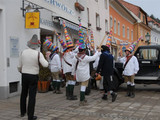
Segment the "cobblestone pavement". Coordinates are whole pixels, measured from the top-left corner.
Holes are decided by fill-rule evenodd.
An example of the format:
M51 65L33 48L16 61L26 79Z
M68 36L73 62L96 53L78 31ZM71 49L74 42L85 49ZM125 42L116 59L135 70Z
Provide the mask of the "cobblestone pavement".
M133 98L124 97L126 92L125 93L126 88L123 84L119 89L117 99L113 104L111 101L111 97L106 101L101 100L102 94L100 91L92 90L91 95L87 96L86 97L88 101L88 105L86 106L79 106L79 100L73 101L66 100L65 95L65 94L53 94L51 91L46 93L38 93L37 96L36 106L35 111L35 115L39 116L38 117L38 120L160 120L160 86L158 85L146 85L148 86L141 85L137 85L136 88L136 96L137 97ZM0 100L0 120L27 120L27 115L23 118L20 117L19 104L19 100L20 96L16 96L5 100ZM75 90L75 94L79 95L79 86L76 86ZM65 93L64 88L61 89Z

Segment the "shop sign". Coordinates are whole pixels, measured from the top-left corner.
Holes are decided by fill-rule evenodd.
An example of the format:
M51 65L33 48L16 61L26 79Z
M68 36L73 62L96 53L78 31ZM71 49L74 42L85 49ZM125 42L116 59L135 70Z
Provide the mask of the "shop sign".
M73 10L64 4L56 0L43 0L46 2L52 5L53 5L58 8L64 11L69 14L74 16L75 14Z
M25 16L25 28L30 29L34 29L39 28L40 24L40 12L27 12Z
M46 19L40 18L40 23L46 26L51 27L53 28L54 26L53 21L48 20Z

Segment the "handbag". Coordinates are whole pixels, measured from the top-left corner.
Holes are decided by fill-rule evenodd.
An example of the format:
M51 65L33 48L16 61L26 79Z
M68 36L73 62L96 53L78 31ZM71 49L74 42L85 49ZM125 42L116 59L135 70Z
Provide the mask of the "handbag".
M100 74L98 74L95 79L97 81L102 79L100 78L102 78Z

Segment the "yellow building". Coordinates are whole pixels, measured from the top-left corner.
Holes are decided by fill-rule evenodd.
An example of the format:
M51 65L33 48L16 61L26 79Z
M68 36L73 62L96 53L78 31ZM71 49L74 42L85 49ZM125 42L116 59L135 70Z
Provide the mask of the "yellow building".
M148 42L145 37L145 36L147 33L151 34L151 29L148 25L147 17L147 13L140 7L127 2L122 0L118 0L124 7L128 9L128 10L137 20L137 22L134 26L134 39L137 40L142 36L143 38L144 39L140 41L138 45L139 46L145 45L149 45L150 43L150 39Z

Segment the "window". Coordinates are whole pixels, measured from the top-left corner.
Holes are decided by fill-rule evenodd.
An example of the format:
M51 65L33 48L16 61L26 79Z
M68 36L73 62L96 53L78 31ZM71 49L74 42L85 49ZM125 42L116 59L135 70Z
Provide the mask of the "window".
M133 30L131 30L131 39L133 42Z
M100 17L98 13L96 13L96 27L100 27Z
M158 59L158 55L159 51L155 49L140 49L138 54L137 52L137 55L136 55L138 59L151 60L157 60Z
M139 12L139 16L138 16L141 20L141 12Z
M123 24L123 37L125 37L125 26Z
M143 36L143 30L141 28L141 36Z
M129 39L129 28L127 26L127 39Z
M145 24L145 15L143 15L143 21Z
M88 23L90 23L89 14L89 8L87 8L87 11Z
M120 35L120 22L118 22L118 35Z
M105 20L105 31L108 31L108 20Z
M116 19L114 19L114 33L116 33Z
M110 30L113 26L113 21L111 16L110 19Z
M108 6L107 1L107 0L104 0L104 4L106 9L108 8L107 4Z

